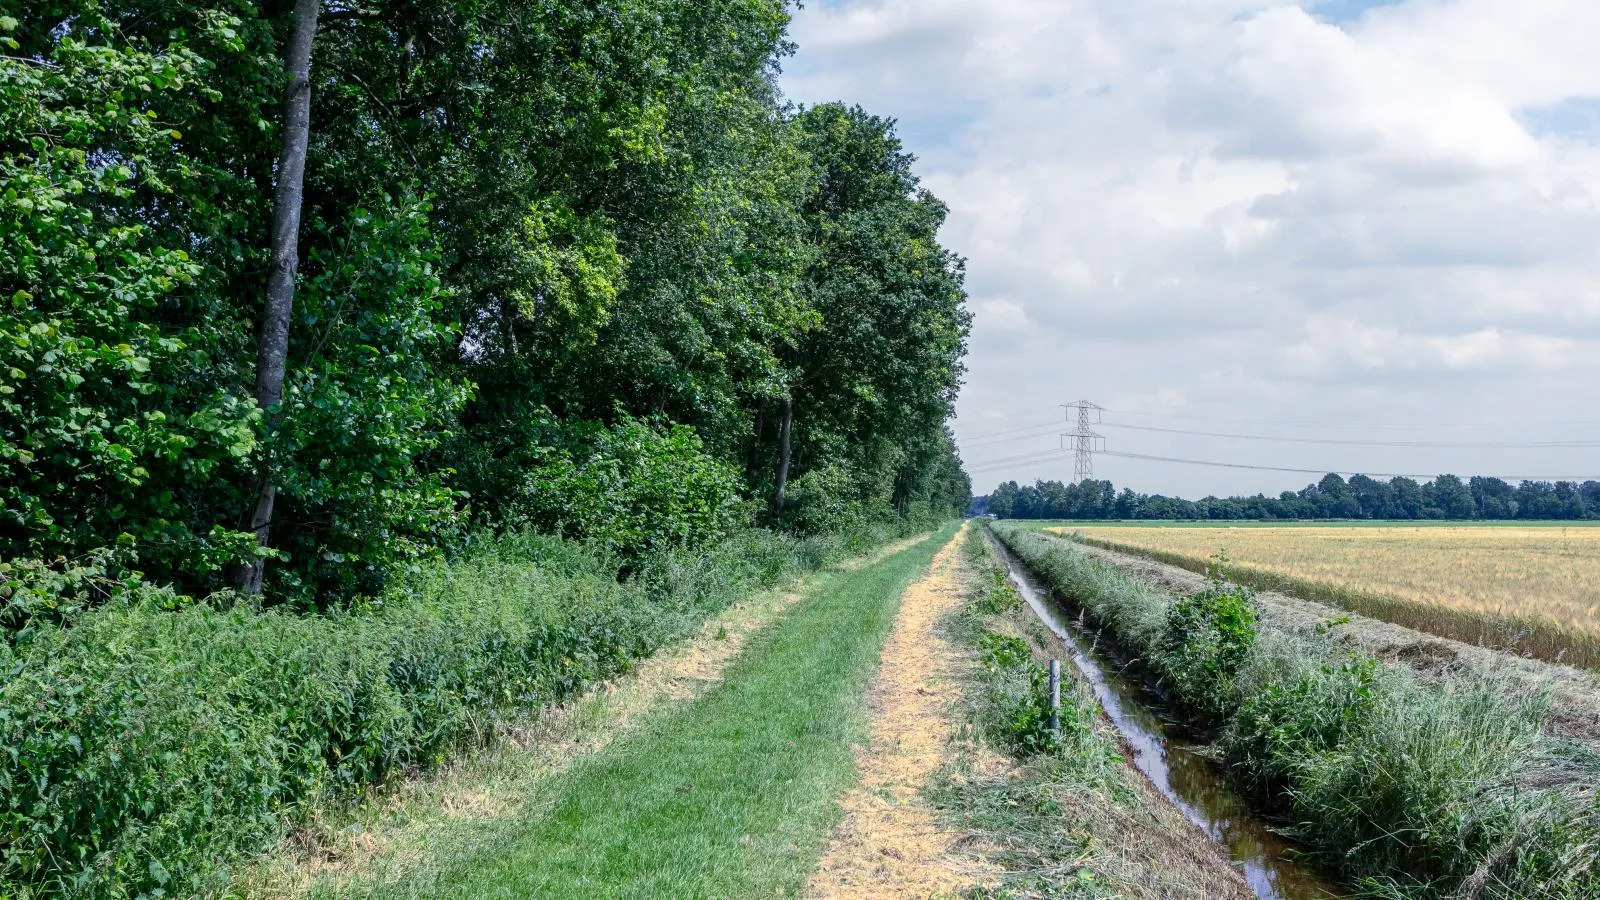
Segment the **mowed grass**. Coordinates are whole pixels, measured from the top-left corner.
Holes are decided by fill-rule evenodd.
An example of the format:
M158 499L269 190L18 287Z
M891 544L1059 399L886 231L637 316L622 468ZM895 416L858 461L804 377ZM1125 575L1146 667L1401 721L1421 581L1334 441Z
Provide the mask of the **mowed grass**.
M954 524L918 544L858 570L820 576L788 616L752 641L718 684L676 716L614 744L572 769L551 803L499 829L474 848L427 864L409 882L369 886L372 897L688 897L793 896L800 892L838 818L836 799L854 778L851 745L867 739L864 689L875 667L905 588L955 532Z
M1553 523L1534 525L1311 525L1231 527L1227 526L1073 525L1050 530L1078 534L1096 544L1154 552L1193 569L1212 555L1223 550L1241 579L1448 637L1506 647L1587 666L1600 665L1600 525Z

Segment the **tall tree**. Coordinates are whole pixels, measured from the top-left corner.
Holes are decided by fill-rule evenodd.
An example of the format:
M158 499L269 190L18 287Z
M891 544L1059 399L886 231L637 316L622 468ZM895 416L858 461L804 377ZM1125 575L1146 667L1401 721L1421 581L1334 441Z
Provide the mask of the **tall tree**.
M321 0L296 0L285 60L288 82L284 94L282 144L277 169L271 242L271 260L260 330L255 393L258 406L269 416L273 415L282 399L299 256L299 233L304 194L304 175L310 139L311 109L311 58ZM263 551L268 545L277 489L271 467L263 456L259 492L249 527ZM248 594L260 594L266 557L260 551L237 573L238 586Z

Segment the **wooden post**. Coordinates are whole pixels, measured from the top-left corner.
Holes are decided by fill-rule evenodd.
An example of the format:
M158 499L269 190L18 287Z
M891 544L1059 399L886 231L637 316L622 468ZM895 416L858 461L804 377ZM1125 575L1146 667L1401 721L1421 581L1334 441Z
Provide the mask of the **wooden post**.
M1059 659L1050 659L1049 664L1050 720L1050 727L1052 736L1055 740L1060 741L1060 696L1061 664Z

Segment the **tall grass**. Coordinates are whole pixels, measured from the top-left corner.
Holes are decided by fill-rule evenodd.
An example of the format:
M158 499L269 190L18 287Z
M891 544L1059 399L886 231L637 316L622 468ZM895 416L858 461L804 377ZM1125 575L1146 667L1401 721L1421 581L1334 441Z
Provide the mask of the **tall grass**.
M1230 678L1216 684L1211 702L1191 704L1240 781L1253 789L1327 865L1374 894L1399 897L1463 896L1493 898L1575 898L1600 896L1600 818L1595 809L1600 762L1581 747L1546 734L1544 698L1515 693L1500 683L1467 677L1438 684L1420 684L1410 672L1349 651L1322 634L1265 629ZM1172 621L1169 596L1087 556L1068 542L1001 524L993 530L1013 551L1157 672L1172 677L1170 634L1163 639L1162 623Z
M276 841L313 802L350 796L395 775L439 762L456 747L489 734L503 718L526 716L630 665L692 630L704 616L791 572L811 569L890 536L883 531L800 540L766 532L746 532L703 554L658 557L627 582L618 581L618 564L575 544L529 535L480 540L459 559L429 567L379 600L327 615L300 615L229 599L200 602L148 587L75 617L69 626L34 627L0 653L0 896L147 896L199 894L225 881L231 863Z
M1600 668L1600 634L1535 615L1517 615L1462 608L1278 572L1233 562L1226 567L1229 580L1257 589L1277 592L1328 605L1437 636L1585 668ZM1134 555L1204 574L1208 560L1173 550L1115 541L1079 533L1069 533L1065 536L1089 546Z

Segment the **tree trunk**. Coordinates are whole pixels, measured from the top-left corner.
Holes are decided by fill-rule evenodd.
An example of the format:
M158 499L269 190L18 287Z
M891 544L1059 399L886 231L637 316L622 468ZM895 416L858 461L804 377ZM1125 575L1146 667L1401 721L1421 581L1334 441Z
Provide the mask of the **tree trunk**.
M792 413L792 400L786 397L783 402L779 428L779 459L776 482L775 508L781 512L784 503L790 463Z
M760 464L761 454L761 446L764 430L765 399L759 401L755 417L753 432L753 437L747 452L745 475L747 484L753 484Z
M290 81L285 94L282 146L278 164L271 241L271 262L259 339L256 388L258 406L270 415L282 398L299 250L298 237L303 199L303 179L309 143L311 90L309 80L311 56L320 0L295 0L293 28L285 55ZM276 492L270 469L263 463L260 481L261 488L250 526L260 547L267 546ZM265 559L257 558L243 568L235 582L248 594L260 593Z

